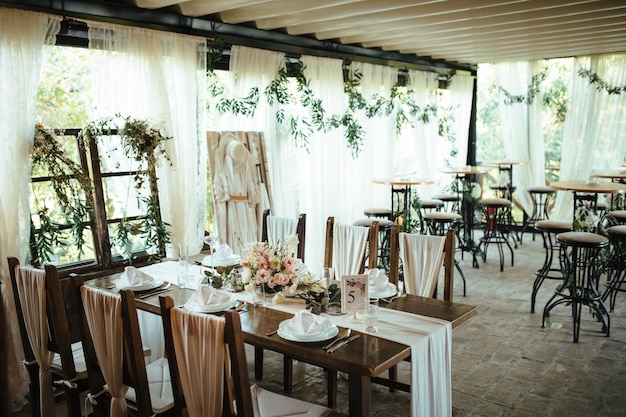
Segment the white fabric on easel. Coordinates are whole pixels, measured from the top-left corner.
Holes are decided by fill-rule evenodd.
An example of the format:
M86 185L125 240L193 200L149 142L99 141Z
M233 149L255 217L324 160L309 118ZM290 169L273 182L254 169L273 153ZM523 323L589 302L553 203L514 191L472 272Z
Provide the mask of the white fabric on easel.
M404 278L406 293L426 297L432 297L437 286L438 277L443 263L444 253L445 237L435 236L428 236L416 234L400 233L399 236L400 256L404 270Z

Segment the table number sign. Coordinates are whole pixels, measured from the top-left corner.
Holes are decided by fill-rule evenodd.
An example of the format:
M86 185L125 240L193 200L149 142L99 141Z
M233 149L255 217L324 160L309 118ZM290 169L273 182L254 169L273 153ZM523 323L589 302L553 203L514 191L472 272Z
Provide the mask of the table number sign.
M342 281L341 297L342 299L342 312L346 313L351 312L357 313L358 312L363 312L368 301L368 275L347 275L341 277Z

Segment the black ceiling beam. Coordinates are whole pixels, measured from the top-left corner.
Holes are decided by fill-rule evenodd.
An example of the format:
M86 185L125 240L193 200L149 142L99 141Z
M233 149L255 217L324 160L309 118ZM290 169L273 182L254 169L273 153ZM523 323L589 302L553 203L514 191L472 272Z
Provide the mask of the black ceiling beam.
M451 70L464 70L476 75L477 65L462 64L377 49L366 48L327 41L322 41L306 37L289 35L281 32L261 30L241 25L234 25L181 15L166 9L145 9L125 4L121 2L90 0L0 0L0 6L19 8L40 11L74 18L95 20L205 37L209 38L217 36L221 38L227 43L279 51L297 55L313 55L367 62L395 67L443 72Z

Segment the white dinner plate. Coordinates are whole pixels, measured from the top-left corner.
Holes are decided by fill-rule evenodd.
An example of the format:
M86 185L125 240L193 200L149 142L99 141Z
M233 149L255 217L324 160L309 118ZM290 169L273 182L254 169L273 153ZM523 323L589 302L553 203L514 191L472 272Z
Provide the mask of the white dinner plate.
M282 338L290 341L299 342L321 342L335 337L338 333L338 327L328 319L324 319L323 326L324 326L324 330L318 333L307 335L296 333L290 330L291 318L280 323L277 334Z
M372 298L384 298L393 296L397 295L398 291L396 287L393 283L387 282L385 286L381 288L370 286L369 289L369 296Z
M209 305L186 303L184 306L185 309L195 312L210 313L220 312L228 309L233 307L237 304L238 300L232 298L224 303L217 305Z
M221 266L231 266L239 264L241 261L241 257L234 254L227 258L215 258L213 265L214 267ZM212 266L211 260L212 256L209 255L204 257L201 261L202 265L210 267Z
M153 289L159 287L164 284L162 280L151 279L153 280L146 281L144 280L141 284L135 285L124 285L119 283L119 280L116 287L119 289L129 290L136 291L143 291Z

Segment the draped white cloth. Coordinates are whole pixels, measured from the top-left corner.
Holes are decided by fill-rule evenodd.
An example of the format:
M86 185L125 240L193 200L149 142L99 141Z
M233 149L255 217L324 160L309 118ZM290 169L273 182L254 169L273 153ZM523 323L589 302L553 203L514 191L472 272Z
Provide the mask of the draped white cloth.
M207 155L205 119L206 63L205 38L189 36L99 22L89 22L90 57L92 82L92 101L97 104L89 118L94 120L119 114L149 121L173 139L166 141L165 148L171 162L164 161L158 170L159 193L166 198L160 198L162 219L171 225L168 229L172 237L172 249L181 244L188 245L191 253L197 253L202 249L205 225L207 182ZM170 257L175 253L168 247Z
M333 228L332 250L333 248L332 263L336 279L340 280L342 276L358 274L361 265L365 256L368 238L370 229L366 227L347 225L334 223Z
M526 190L530 187L544 185L545 177L544 171L545 163L543 136L542 111L543 107L543 95L539 91L531 104L519 103L505 104L506 96L501 92L499 96L499 110L503 141L506 157L510 161L531 161L531 164L513 165L513 186L517 187L516 197L526 212L532 214L532 202ZM495 64L497 81L500 86L513 95L526 95L533 76L540 73L542 65L540 61L526 62L507 62Z
M287 218L278 217L269 215L266 219L267 223L267 229L268 243L271 245L275 245L281 240L284 244L284 239L288 236L296 234L298 221L297 219Z
M473 91L476 77L468 74L464 74L459 72L452 77L448 87L449 95L447 104L453 107L453 111L454 121L452 126L456 139L457 156L449 158L453 166L462 166L466 164L469 144L469 132L471 116L471 110L473 102Z
M5 341L5 355L3 359L10 383L2 386L0 394L5 399L10 411L19 409L26 403L25 396L28 390L27 376L20 364L23 357L7 261L7 257L14 256L23 261L28 257L30 228L29 193L30 173L29 156L33 141L36 117L36 104L42 53L44 45L54 44L60 25L61 17L10 8L0 8L0 92L0 133L3 149L0 155L0 165L4 170L0 187L0 259L5 260L0 268L2 311L0 315L6 333L2 335Z
M444 253L445 237L404 233L400 233L399 237L400 257L403 265L405 289L407 293L425 297L432 297L437 286L438 279L443 263Z
M55 404L53 390L52 377L50 369L53 361L54 353L48 350L49 337L46 314L46 295L45 282L46 276L45 271L27 267L16 266L16 278L17 288L24 315L24 321L30 344L39 368L40 405L41 417L55 416Z
M590 84L589 79L578 74L581 69L593 71L605 82L613 86L626 86L626 54L607 54L576 58L568 87L568 112L564 128L560 174L560 180L587 180L593 169L602 170L617 169L622 166L624 155L626 151L626 94L609 94L604 90L599 90L595 84ZM552 218L571 221L573 204L571 192L558 192Z
M81 295L87 321L91 334L97 359L108 390L111 395L110 412L110 417L125 417L127 413L127 406L125 396L129 387L123 384L123 328L121 310L121 299L119 295L84 285L81 288Z
M180 381L190 417L218 417L222 416L225 349L224 338L225 321L223 317L204 314L197 314L173 307L171 314L172 330L175 354L179 368Z
M257 206L262 202L261 189L256 177L256 167L248 150L236 137L231 131L221 136L219 147L216 151L215 175L213 182L214 199L219 210L222 214L220 224L218 224L220 238L222 243L227 243L232 249L234 253L241 256L245 256L245 245L259 240L259 229L257 211Z

